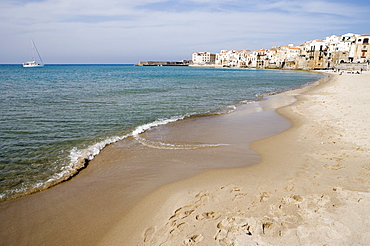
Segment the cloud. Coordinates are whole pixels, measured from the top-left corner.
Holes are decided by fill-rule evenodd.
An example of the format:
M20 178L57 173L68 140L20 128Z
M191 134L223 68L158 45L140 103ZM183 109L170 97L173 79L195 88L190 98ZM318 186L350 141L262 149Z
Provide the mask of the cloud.
M366 32L367 26L365 21L369 8L369 4L361 5L351 2L324 0L307 1L277 0L244 1L238 0L133 0L58 0L28 1L24 0L12 1L3 0L0 4L0 32L3 37L0 41L0 63L8 62L17 62L22 59L30 37L37 41L40 52L45 53L44 61L57 62L99 63L104 62L136 62L141 59L188 59L193 51L207 51L217 52L221 49L252 49L263 48L290 43L298 44L309 39L323 38L334 33L338 35L348 32Z
M351 16L355 17L356 13L358 12L358 8L352 5L350 1L346 3L341 3L338 1L334 2L317 0L315 1L277 1L269 5L265 4L262 6L266 6L265 9L275 9L284 10L291 13L296 13L319 14L330 15L345 16Z

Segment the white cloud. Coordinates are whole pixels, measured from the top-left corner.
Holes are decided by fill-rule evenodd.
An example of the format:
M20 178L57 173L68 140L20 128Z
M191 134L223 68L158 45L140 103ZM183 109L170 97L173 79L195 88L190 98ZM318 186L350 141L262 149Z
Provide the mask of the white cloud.
M328 14L335 15L350 16L354 16L358 12L358 8L353 6L349 0L347 3L324 1L317 0L315 1L299 1L286 0L282 1L278 1L270 5L265 4L266 8L271 9L275 8L292 12L307 13Z
M37 41L40 52L44 53L44 60L56 63L61 62L136 62L140 59L178 59L189 58L193 51L206 50L216 52L222 49L253 49L289 43L297 44L309 39L321 38L335 33L339 35L346 32L355 32L368 26L359 24L364 18L364 7L360 12L350 4L328 1L303 1L283 0L279 1L195 0L180 1L150 0L133 1L129 0L94 0L90 1L76 0L47 0L45 1L34 1L26 3L10 1L0 3L0 31L3 37L0 41L0 63L13 62L22 62L31 36Z

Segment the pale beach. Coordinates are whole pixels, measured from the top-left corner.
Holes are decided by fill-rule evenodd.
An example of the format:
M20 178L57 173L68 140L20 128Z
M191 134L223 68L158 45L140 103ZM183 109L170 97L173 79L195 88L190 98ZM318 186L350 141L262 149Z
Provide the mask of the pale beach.
M238 0L214 1L194 0L190 1L158 0L133 1L7 0L0 3L1 26L0 54L0 246L251 246L256 245L299 246L370 246L370 40L369 25L370 1L323 0L315 1L248 1Z
M231 113L189 118L151 129L134 138L128 138L108 146L75 178L39 193L0 203L0 240L2 245L265 245L368 245L370 241L370 162L369 145L370 105L368 101L370 90L370 71L357 74L327 72L328 77L303 88L287 91L276 95L266 96L267 100L248 102L237 107ZM151 164L144 169L137 169L138 162ZM249 130L249 125L259 126Z
M106 236L100 245L370 245L370 156L369 148L370 104L368 100L370 91L370 73L337 75L329 71L330 81L307 90L294 90L285 93L297 97L298 101L286 107L281 108L277 111L292 122L292 127L277 135L253 143L251 147L263 157L260 163L245 168L207 171L194 177L165 186L152 193L135 206Z

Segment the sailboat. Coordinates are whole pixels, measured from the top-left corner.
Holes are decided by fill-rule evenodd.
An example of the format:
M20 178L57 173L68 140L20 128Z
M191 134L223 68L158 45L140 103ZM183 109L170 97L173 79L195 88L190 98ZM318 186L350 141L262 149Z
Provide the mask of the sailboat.
M29 61L22 64L23 67L28 67L26 68L33 67L43 67L44 65L41 57L33 40L34 39L31 39L32 51L33 54L32 61ZM35 54L37 54L40 61L40 63L38 63L36 62L36 58Z

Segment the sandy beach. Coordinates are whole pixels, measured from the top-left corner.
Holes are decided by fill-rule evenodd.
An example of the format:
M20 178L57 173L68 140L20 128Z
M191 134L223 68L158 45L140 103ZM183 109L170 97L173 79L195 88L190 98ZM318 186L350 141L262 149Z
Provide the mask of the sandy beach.
M41 192L0 203L0 241L6 245L96 245L118 224L127 218L127 214L133 206L147 195L164 185L188 178L210 169L245 167L260 162L260 156L247 147L254 141L273 135L289 128L290 122L275 112L275 108L290 104L295 101L294 97L281 95L276 95L267 100L245 103L234 109L232 113L206 115L188 118L168 124L159 126L145 132L136 137L130 137L108 146L90 162L87 168L83 170L75 177L68 181ZM132 245L129 243L119 243L125 245Z
M328 82L305 92L299 90L286 92L297 97L298 101L277 111L292 121L292 125L290 129L279 134L253 143L252 149L261 154L262 159L259 164L244 168L224 170L210 170L188 179L164 186L152 193L144 199L106 235L100 245L370 245L370 144L369 140L370 110L369 94L370 90L370 73L365 71L362 75L344 73L340 76L330 72L332 77Z
M215 245L370 245L370 145L369 141L370 111L370 71L359 74L342 74L329 72L330 79L325 83L274 95L267 100L239 106L233 113L213 116L191 118L159 127L140 135L140 139L129 138L107 147L77 177L42 192L0 203L0 245ZM248 125L258 126L249 129Z

